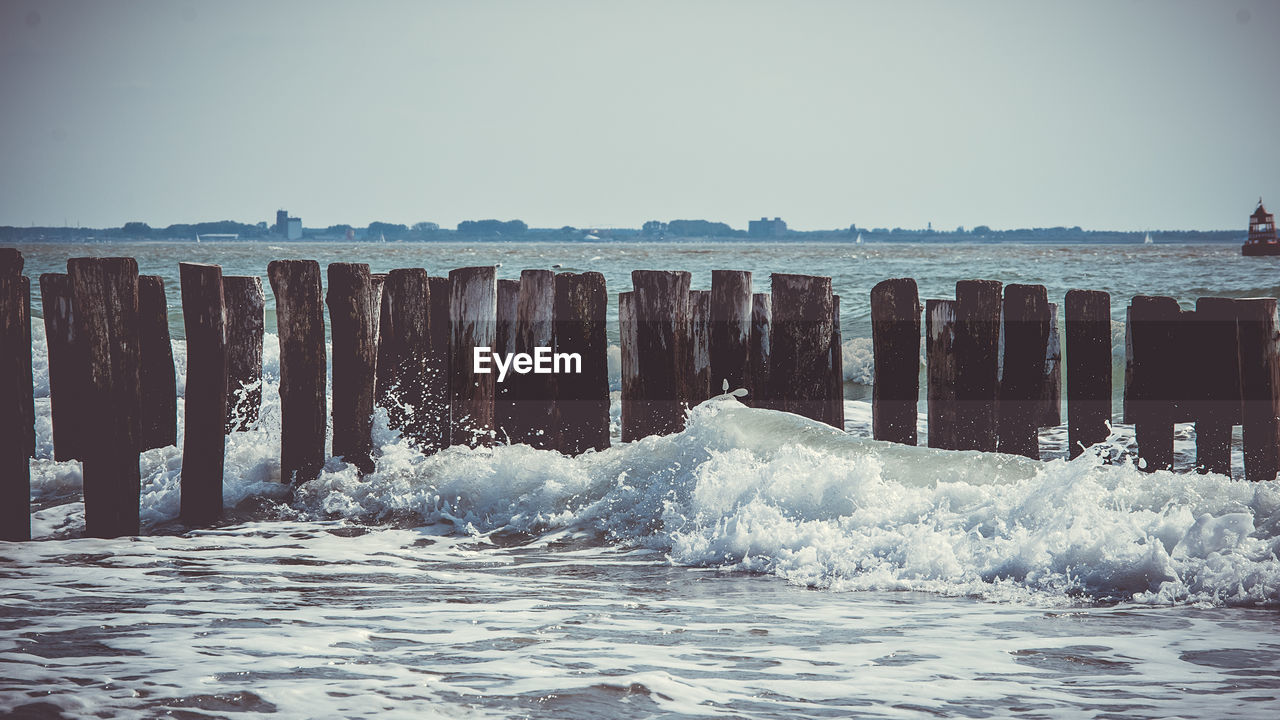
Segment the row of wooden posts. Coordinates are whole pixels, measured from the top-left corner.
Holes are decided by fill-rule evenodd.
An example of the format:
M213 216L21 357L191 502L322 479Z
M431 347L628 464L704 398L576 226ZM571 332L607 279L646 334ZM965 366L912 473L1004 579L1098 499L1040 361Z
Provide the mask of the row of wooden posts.
M497 279L494 267L462 268L436 278L419 268L374 275L363 263L331 263L327 294L322 296L320 264L310 260L270 262L280 348L281 475L294 484L316 478L330 453L369 473L373 467L372 421L375 405L386 408L391 426L428 454L451 445L525 444L575 455L610 445L604 276L525 269L519 281ZM620 437L626 442L682 430L687 408L727 389L744 388L748 405L793 412L840 428L844 423L840 303L827 277L772 274L770 293L754 293L749 271L712 271L711 290L691 290L688 272L634 271L633 290L618 295L622 376ZM874 354L873 437L916 445L922 309L924 313L929 447L1039 456L1038 428L1061 425L1062 360L1056 310L1043 287L978 280L957 283L956 300L928 300L922 308L914 279L881 281L871 292ZM41 275L55 460L82 460L87 535L116 536L138 532L139 451L176 444L176 387L163 280L141 275L130 258L73 258L66 274ZM1172 299L1138 296L1129 308L1124 418L1136 425L1140 456L1148 470L1173 467L1173 423L1197 422L1197 467L1229 474L1231 426L1243 423L1246 477L1272 480L1279 463L1280 371L1275 300L1203 298L1195 311L1181 311ZM225 434L254 427L260 409L265 298L260 278L223 276L216 265L180 264L182 308L188 341L180 515L189 524L206 524L220 516ZM0 442L1 538L19 539L29 536L29 463L35 452L29 288L20 252L0 248ZM1109 437L1111 415L1111 299L1103 292L1072 290L1065 299L1068 432L1072 456ZM531 355L539 346L581 357L576 374L476 374L472 366L475 347ZM332 447L326 454L325 303L332 337Z
M1250 480L1274 480L1280 467L1280 325L1275 298L1199 298L1195 310L1182 310L1171 297L1135 296L1127 308L1123 421L1134 425L1140 468L1150 471L1174 468L1174 423L1196 423L1196 470L1231 475L1232 426L1242 425L1245 477ZM957 282L955 299L929 299L924 305L929 447L1007 453L1039 458L1038 428L1060 425L1062 347L1057 325L1057 305L1050 303L1044 286L974 280ZM875 373L873 393L873 435L877 439L916 445L916 410L919 393L920 304L914 279L894 279L877 284L871 294ZM1067 420L1070 457L1110 437L1112 412L1112 341L1110 295L1100 291L1070 290L1065 296Z

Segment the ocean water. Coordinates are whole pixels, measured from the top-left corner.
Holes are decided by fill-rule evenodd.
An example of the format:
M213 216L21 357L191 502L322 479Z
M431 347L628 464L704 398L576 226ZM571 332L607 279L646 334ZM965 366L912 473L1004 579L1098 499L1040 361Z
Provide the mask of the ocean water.
M952 296L955 280L977 277L1046 284L1054 303L1071 287L1111 291L1118 352L1123 353L1123 306L1133 294L1170 294L1188 308L1199 295L1276 296L1277 260L1240 258L1235 246L724 244L393 244L380 245L151 244L23 247L29 275L63 270L67 256L128 255L168 283L180 393L185 356L178 305L177 262L221 263L227 274L263 274L271 258L366 261L377 271L413 266L437 273L459 266L501 263L500 276L515 278L523 267L601 271L613 295L628 288L631 269L685 269L705 289L712 268L752 269L765 292L769 271L830 274L842 301L846 370L846 432L720 397L691 410L686 431L572 458L524 447L456 448L425 458L375 418L376 472L364 477L332 458L320 478L294 491L279 484L278 356L269 289L264 408L258 427L228 437L223 522L214 528L186 529L177 520L182 453L174 446L144 453L141 538L84 539L79 465L52 462L43 327L35 322L38 455L33 465L33 542L0 544L0 713L37 717L950 717L1273 717L1280 694L1280 485L1182 472L1142 473L1132 465L1132 430L1116 421L1112 441L1068 462L1062 427L1042 432L1046 461L892 445L869 440L869 290L881 278L915 276L923 298ZM1178 426L1179 462L1193 456L1194 427Z

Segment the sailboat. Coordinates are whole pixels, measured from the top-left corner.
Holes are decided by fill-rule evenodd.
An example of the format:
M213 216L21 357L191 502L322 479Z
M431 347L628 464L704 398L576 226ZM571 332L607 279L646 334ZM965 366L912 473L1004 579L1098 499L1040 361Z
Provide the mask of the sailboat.
M1143 243L1148 245L1153 244L1153 240L1151 237L1149 231L1148 233L1146 233Z
M863 242L862 235L860 231L855 241L855 244L862 244Z

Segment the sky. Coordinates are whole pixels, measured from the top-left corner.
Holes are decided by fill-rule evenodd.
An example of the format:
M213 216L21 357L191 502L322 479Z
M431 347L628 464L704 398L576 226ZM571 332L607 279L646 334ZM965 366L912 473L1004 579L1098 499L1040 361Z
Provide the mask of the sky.
M0 224L108 227L139 220L153 225L226 219L270 223L282 207L309 226L430 221L449 228L466 219L522 219L532 227L636 227L648 220L708 218L743 229L752 218L780 216L794 229L858 227L1080 227L1118 230L1243 228L1260 195L1280 206L1280 5L1276 0L1017 2L703 1L191 2L5 0L0 6Z

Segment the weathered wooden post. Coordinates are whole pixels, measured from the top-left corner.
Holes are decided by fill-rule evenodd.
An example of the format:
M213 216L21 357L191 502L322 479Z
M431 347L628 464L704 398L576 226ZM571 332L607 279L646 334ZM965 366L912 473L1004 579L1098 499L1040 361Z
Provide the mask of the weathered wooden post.
M496 342L497 290L496 267L489 266L454 269L448 274L451 286L450 307L451 338L450 342L451 370L451 442L456 445L487 446L493 443L494 419L495 370L491 361L488 365L488 372L480 373L474 366L475 348L493 348Z
M1242 423L1241 359L1239 348L1236 301L1231 298L1198 298L1196 305L1196 321L1183 351L1188 354L1191 373L1200 379L1202 393L1194 402L1191 414L1195 421L1197 455L1196 466L1203 472L1231 475L1231 442L1233 425Z
M1174 456L1173 442L1177 389L1179 385L1175 361L1182 349L1176 341L1181 312L1176 301L1169 297L1135 296L1130 306L1130 326L1132 345L1132 387L1128 389L1129 395L1126 420L1134 425L1141 467L1148 472L1172 469Z
M695 406L707 400L714 394L719 394L720 390L711 386L710 330L711 310L711 290L690 290L690 354L692 365L690 376L691 383L688 401L689 406Z
M530 373L508 375L507 382L513 405L510 433L511 442L526 444L539 449L559 449L560 445L556 414L557 379L554 373ZM557 286L556 274L549 270L526 269L522 271L517 302L515 351L533 356L539 347L555 348L554 321ZM568 378L568 382L576 382L575 378Z
M997 422L999 346L1002 282L983 280L959 281L956 286L956 329L953 343L956 356L956 449L996 452L998 448Z
M620 407L620 433L622 442L630 442L639 439L637 424L633 416L640 401L638 393L637 373L639 364L637 342L637 324L635 316L634 292L623 292L618 295L618 305L621 377Z
M957 357L955 352L956 316L956 300L929 299L926 304L927 416L928 447L952 450L957 449L957 400L956 395Z
M574 456L590 450L602 450L609 447L609 396L606 317L607 313L607 290L604 276L599 272L560 273L555 276L554 351L558 363L561 356L578 356L577 363L565 357L566 364L578 367L581 372L575 375L565 374L557 385L555 406L560 432L559 451Z
M40 276L40 282L47 347L51 413L53 426L54 458L59 462L84 459L82 449L88 409L86 404L89 392L88 361L83 340L76 332L76 324L72 302L72 286L68 274L47 273Z
M28 458L36 458L35 410L33 393L19 392L22 415L22 423L25 434L23 448ZM31 331L31 292L30 279L24 275L20 275L18 281L20 286L19 290L22 300L25 321L23 342L25 347L29 348L33 347ZM21 388L30 387L34 390L33 356L30 351L22 356L22 366L19 370L18 381Z
M689 291L690 276L689 272L636 270L632 272L637 361L635 384L637 399L627 417L632 426L627 434L633 439L678 432L684 428L692 365L690 354L691 313Z
M265 299L261 278L254 276L222 276L223 292L226 315L228 395L225 433L247 430L257 424L261 407L263 351L265 327L264 307Z
M29 286L23 282L24 259L17 249L0 248L0 541L21 541L30 539L30 462L26 439L34 430L34 422L29 423L26 407L33 402L33 386L24 369L31 357L29 302Z
M724 393L726 382L728 392L749 388L752 314L752 274L748 271L713 270L711 286L710 333L710 389L712 394Z
M133 258L70 258L67 265L73 288L73 306L76 310L77 334L84 338L88 362L89 387L82 467L86 536L103 538L139 534L140 454L141 443L138 320L138 268Z
M825 277L772 273L772 313L771 324L772 342L771 397L774 408L834 425L834 418L830 417L829 388L830 344L833 331L832 322L833 304L830 277Z
M168 309L163 280L160 276L139 276L138 284L141 408L141 450L177 445L176 379L168 320Z
M771 408L770 392L772 364L771 360L772 348L771 340L772 296L768 293L753 293L752 298L752 306L749 354L750 360L747 386L749 393L745 401L747 405L757 408Z
M833 329L830 348L830 363L829 374L830 380L829 401L830 405L829 416L832 425L843 430L845 421L844 404L843 353L840 320L840 296L833 295L832 323Z
M374 470L372 458L372 422L376 376L378 322L381 314L381 296L366 263L331 263L328 267L327 305L329 310L332 342L332 455L356 466L363 475Z
M1112 410L1112 367L1110 297L1105 291L1071 290L1066 294L1065 305L1069 455L1073 458L1081 454L1086 447L1105 441L1109 435Z
M180 516L187 525L209 524L221 516L223 505L222 485L225 453L225 428L227 413L227 351L223 281L220 265L179 263L187 353L183 453L181 480Z
M426 377L423 386L424 408L421 415L423 444L423 452L430 453L447 447L452 443L451 424L451 353L450 346L452 334L450 309L452 289L449 277L433 277L428 278L429 288L429 336Z
M377 373L378 402L388 411L389 426L420 447L428 445L427 429L430 423L426 392L430 379L430 283L426 270L421 268L391 270L385 281L382 302L382 316L379 327L379 351Z
M320 267L315 260L278 260L269 263L268 274L276 301L277 329L280 345L281 447L281 476L284 481L299 484L315 479L325 463L326 409L326 375L325 332Z
M1044 285L1011 284L1005 286L1003 303L1004 323L1003 371L999 391L998 446L1000 452L1039 459L1038 425L1043 413L1045 370L1049 341L1049 305Z
M520 281L500 278L497 282L496 340L493 350L495 355L504 355L515 352L517 343L516 336L518 325L518 305L520 290ZM516 425L514 402L511 393L513 376L519 375L513 370L508 371L502 382L495 382L495 432L498 443L519 444L511 437Z
M1042 386L1041 409L1038 420L1039 428L1050 428L1062 425L1061 407L1062 401L1062 344L1058 321L1058 304L1049 302L1049 332L1043 370L1044 374Z
M918 444L917 429L917 408L919 396L920 312L917 284L913 278L902 278L881 281L871 290L871 309L874 359L873 403L872 410L874 439L913 445Z
M1280 321L1277 317L1277 300L1273 298L1250 298L1236 301L1238 324L1243 410L1242 414L1245 478L1251 481L1270 481L1275 479L1280 465Z

